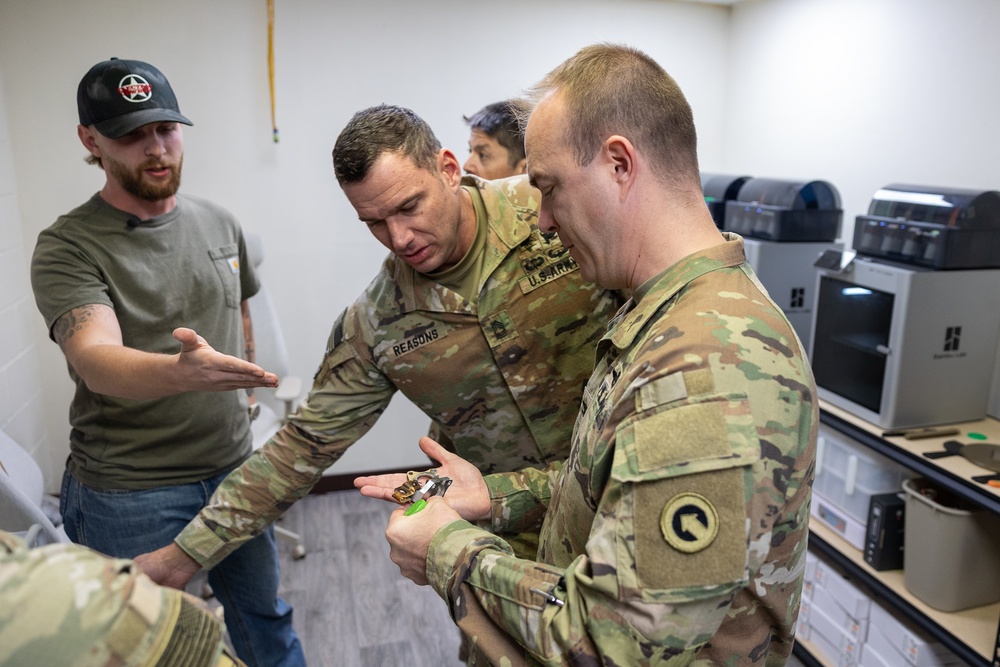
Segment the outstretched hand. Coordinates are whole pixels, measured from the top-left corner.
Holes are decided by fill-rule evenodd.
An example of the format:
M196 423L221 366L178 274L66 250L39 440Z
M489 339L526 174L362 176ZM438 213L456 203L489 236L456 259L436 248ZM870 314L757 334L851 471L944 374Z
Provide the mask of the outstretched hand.
M262 368L245 360L218 352L192 329L182 327L173 330L173 336L182 346L178 359L178 366L185 377L186 390L211 391L224 391L260 387L278 387L278 377L273 373L267 372Z
M443 498L447 504L466 520L473 521L488 519L491 511L489 491L481 473L475 466L457 455L447 450L431 438L424 436L419 441L420 449L428 456L440 464L437 469L440 476L452 478L452 484ZM408 479L404 473L356 477L354 484L364 496L386 500L395 503L391 493Z

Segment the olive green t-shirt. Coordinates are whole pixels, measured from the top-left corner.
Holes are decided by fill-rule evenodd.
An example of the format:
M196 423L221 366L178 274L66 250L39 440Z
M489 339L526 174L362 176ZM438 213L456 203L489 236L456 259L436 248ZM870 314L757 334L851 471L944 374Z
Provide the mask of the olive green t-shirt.
M445 270L426 274L430 278L454 291L470 302L474 303L478 302L478 293L481 287L480 282L486 278L483 274L483 266L485 262L485 251L489 225L486 211L481 192L475 186L462 186L470 196L474 207L476 223L476 233L473 242L461 260L455 265Z
M92 303L113 307L121 327L124 345L148 352L174 354L181 348L171 332L180 325L196 330L215 350L243 358L243 336L240 304L259 290L259 282L248 259L241 229L232 214L209 202L189 196L178 196L175 210L131 227L127 222L130 216L97 196L60 218L39 235L32 261L31 278L36 302L50 331L56 320L71 309ZM142 489L197 481L236 468L252 450L245 391L189 392L154 400L130 400L92 393L72 367L68 371L77 388L70 408L71 450L67 469L85 485L106 489Z

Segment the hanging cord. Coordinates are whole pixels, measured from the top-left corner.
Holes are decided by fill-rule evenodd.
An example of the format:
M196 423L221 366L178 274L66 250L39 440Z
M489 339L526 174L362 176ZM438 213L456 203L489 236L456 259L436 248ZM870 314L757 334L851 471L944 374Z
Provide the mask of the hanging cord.
M275 103L274 47L274 0L267 0L268 18L268 60L270 95L270 105L273 136L274 143L278 143L279 139L279 132L276 124Z

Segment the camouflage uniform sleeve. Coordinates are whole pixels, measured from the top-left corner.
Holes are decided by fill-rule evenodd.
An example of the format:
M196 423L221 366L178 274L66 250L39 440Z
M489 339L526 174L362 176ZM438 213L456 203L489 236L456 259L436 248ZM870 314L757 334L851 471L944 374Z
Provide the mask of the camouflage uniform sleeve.
M738 584L673 591L676 602L621 598L615 586L607 586L607 572L595 567L587 556L579 556L566 569L514 557L508 545L496 536L460 520L437 533L428 554L427 576L438 594L449 603L452 616L459 628L493 664L573 664L582 657L605 656L611 664L646 664L643 658L655 654L675 665L690 665L724 619Z
M218 667L240 665L226 646L226 629L220 618L203 601L184 592L156 585L130 560L107 557L84 546L65 542L29 548L23 540L0 530L0 665L73 665L79 667L180 664Z
M494 664L575 664L575 660L604 656L609 664L642 664L652 654L679 666L692 664L699 649L708 641L725 618L735 591L745 584L739 580L723 585L674 589L661 597L646 596L618 588L615 568L636 568L635 561L626 556L612 568L594 562L588 555L581 555L564 568L514 557L510 547L499 537L460 520L439 531L429 546L427 572L430 583L448 604L455 622L476 648ZM591 540L607 539L625 549L620 540L607 537L615 518L610 516L595 527Z
M490 494L491 504L491 520L480 524L493 532L504 533L537 532L541 525L551 496L551 487L563 466L563 462L557 462L543 469L527 468L517 472L492 474L484 477Z
M428 580L448 603L455 622L492 664L574 664L581 660L623 665L649 664L652 657L679 665L697 664L698 653L726 619L735 595L747 585L748 546L745 507L747 489L753 489L756 439L748 415L732 415L730 442L745 438L745 446L695 463L670 465L648 454L651 437L661 441L667 422L638 429L636 421L622 420L615 432L614 462L586 537L585 548L563 567L515 558L506 542L463 521L450 524L433 538L427 558ZM663 536L680 531L665 518L671 505L680 498L685 508L700 502L718 512L718 537L699 539L701 546L711 543L715 548L697 552L698 544L680 544L668 549ZM566 495L575 483L568 469L560 480L559 493ZM700 472L698 485L691 484L690 474ZM679 414L669 424L675 426L687 416ZM684 523L683 513L677 513L677 521Z
M353 306L341 315L334 327L326 354L307 397L278 433L225 479L202 510L176 538L177 545L206 568L212 568L244 542L261 533L295 502L306 495L326 470L357 440L371 428L388 405L396 389L375 365L356 332L356 311Z

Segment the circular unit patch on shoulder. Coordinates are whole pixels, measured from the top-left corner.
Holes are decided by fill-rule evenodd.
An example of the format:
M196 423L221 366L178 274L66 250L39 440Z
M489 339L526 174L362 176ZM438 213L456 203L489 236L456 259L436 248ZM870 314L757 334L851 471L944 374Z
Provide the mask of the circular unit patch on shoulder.
M675 549L684 553L696 553L710 546L718 534L719 526L718 514L712 503L700 494L687 492L676 495L667 502L661 514L660 525L664 537L668 544Z

